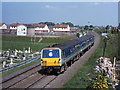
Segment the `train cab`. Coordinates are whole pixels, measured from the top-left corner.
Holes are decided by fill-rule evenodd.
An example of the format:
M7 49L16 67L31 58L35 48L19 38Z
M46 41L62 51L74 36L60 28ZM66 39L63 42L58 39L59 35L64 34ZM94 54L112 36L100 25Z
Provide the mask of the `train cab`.
M61 62L61 50L58 48L44 48L43 50L42 48L41 55L41 66L44 67L51 67L60 66L61 65L60 60Z

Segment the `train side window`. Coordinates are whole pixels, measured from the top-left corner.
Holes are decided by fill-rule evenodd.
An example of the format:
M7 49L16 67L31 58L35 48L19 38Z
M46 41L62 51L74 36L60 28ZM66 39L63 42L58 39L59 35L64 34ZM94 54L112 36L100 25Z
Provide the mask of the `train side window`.
M82 47L84 47L86 43L84 41L82 44Z
M63 53L62 51L61 56L62 60L64 58Z
M63 50L63 56L65 59L66 55L65 50Z
M89 44L89 40L87 40L87 44Z
M78 44L74 47L77 49L80 49L80 44Z

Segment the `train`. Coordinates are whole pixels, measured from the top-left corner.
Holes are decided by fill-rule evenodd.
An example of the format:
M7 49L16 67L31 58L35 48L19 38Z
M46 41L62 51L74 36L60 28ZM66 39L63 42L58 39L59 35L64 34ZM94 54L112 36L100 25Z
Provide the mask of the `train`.
M85 35L87 36L82 36L84 37L74 39L60 44L51 45L47 47L42 49L41 52L41 64L42 70L43 68L46 72L51 73L49 72L54 71L58 73L65 71L66 71L67 67L69 66L81 57L86 50L89 50L94 44L94 36L92 35Z

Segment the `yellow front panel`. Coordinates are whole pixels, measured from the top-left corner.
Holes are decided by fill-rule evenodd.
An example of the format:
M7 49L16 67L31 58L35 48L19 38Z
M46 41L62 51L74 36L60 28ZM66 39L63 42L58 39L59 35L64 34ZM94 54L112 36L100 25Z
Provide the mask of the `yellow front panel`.
M43 62L42 63L43 66L60 66L60 62L59 61L60 58L42 58Z

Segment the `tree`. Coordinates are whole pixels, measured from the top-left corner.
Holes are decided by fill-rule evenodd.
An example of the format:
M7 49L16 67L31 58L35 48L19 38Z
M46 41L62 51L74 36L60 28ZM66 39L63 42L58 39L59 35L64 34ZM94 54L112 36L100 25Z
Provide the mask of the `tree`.
M67 24L71 27L75 26L70 22L65 23L65 22L60 23L63 24Z
M107 31L109 29L109 25L108 24L105 28Z
M111 31L112 35L115 31L115 28L113 26Z
M88 25L85 25L84 29L87 30L89 29Z
M93 28L93 25L90 25L90 28Z
M76 35L79 39L80 34L78 33Z
M38 24L47 24L48 26L52 26L56 25L52 22L41 22Z

